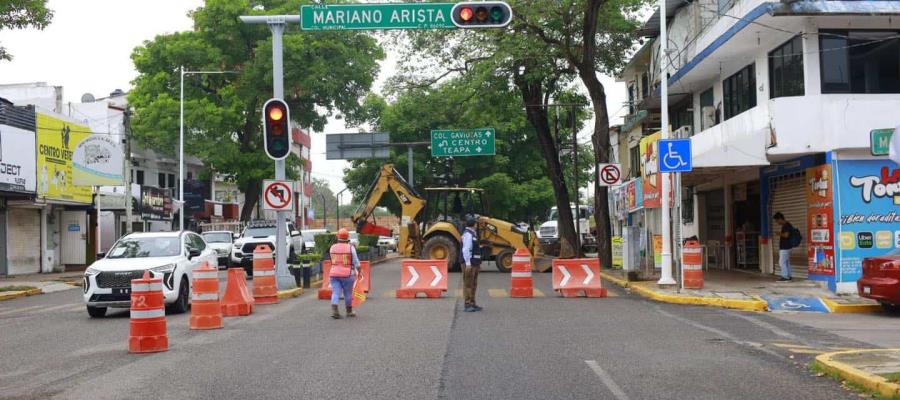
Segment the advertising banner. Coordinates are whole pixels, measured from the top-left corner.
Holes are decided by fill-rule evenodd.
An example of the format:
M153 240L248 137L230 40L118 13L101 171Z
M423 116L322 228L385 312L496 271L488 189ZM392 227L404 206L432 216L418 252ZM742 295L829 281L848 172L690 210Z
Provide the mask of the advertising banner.
M624 244L623 238L620 236L613 236L611 241L612 247L612 268L622 268L624 264L623 244Z
M653 235L653 251L654 265L655 269L662 269L662 235Z
M37 127L36 137L37 153L37 195L47 199L60 200L88 204L92 202L92 188L88 186L78 186L73 181L73 151L79 144L90 136L90 130L85 126L62 120L39 112L36 117Z
M661 208L661 198L662 176L659 172L658 149L658 143L661 137L661 131L645 137L640 140L639 147L641 163L642 204L644 208ZM672 199L670 190L669 197ZM671 201L669 205L673 205Z
M806 169L807 231L808 274L834 275L835 271L833 205L832 168L830 164L826 164Z
M150 220L158 220L167 221L172 219L172 202L170 190L147 186L141 186L141 210L142 218Z
M842 282L852 282L861 278L862 260L866 257L883 255L900 248L900 166L885 158L884 160L840 160L835 162L836 168L835 174L840 227L838 253L837 261Z
M36 189L35 146L35 133L8 125L0 125L0 191L28 193L34 193Z
M85 186L108 186L123 185L123 176L124 154L117 137L106 135L92 135L76 145L72 156L73 170L74 168L73 184Z

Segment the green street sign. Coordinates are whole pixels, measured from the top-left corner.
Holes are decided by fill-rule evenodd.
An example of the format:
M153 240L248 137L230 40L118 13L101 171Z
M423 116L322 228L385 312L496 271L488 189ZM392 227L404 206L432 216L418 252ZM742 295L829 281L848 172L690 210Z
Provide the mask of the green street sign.
M431 147L432 157L469 156L490 156L495 155L495 130L492 128L481 128L477 129L451 130L431 130Z
M451 12L455 3L363 3L361 4L320 5L301 5L300 10L300 21L302 30L379 30L402 29L452 29L456 28L451 18Z
M877 129L870 132L871 137L870 148L871 154L875 156L883 156L889 154L889 148L892 134L894 134L894 129Z

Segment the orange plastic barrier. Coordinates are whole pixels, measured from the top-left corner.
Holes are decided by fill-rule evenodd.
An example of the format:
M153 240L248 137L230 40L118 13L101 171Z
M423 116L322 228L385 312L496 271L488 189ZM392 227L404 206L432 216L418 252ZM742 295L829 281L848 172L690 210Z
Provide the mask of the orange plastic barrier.
M552 265L552 271L553 289L557 291L564 297L578 297L582 291L586 297L607 297L607 290L602 285L599 270L599 260L595 258L589 259L554 259Z
M396 298L400 298L404 299L415 298L418 293L423 293L429 298L437 298L442 296L442 293L447 291L448 287L448 264L447 260L422 260L404 259L401 263L401 278L400 287L396 292Z
M684 288L693 289L702 289L704 284L702 247L698 241L691 240L686 242L682 249L682 262L683 284Z
M142 278L132 280L131 287L130 330L128 344L130 353L141 353L162 352L168 350L168 342L164 298L162 290L162 278L151 278L148 270Z
M530 252L524 248L518 248L512 259L511 282L510 297L519 298L529 298L533 297L532 261Z
M323 300L330 300L332 293L332 289L330 283L331 260L325 260L322 267L323 277L322 287L318 290L318 299ZM356 290L361 290L367 293L370 291L371 285L371 266L370 261L360 261L360 269L362 270L363 278L359 283L362 287L356 287L356 283L354 286Z
M229 268L228 271L226 287L222 302L222 309L223 315L227 317L236 316L246 316L252 313L255 302L246 284L246 275L243 268Z
M267 245L257 245L253 254L253 296L256 304L274 304L278 303L276 275L272 249Z
M223 322L222 308L219 299L219 290L218 269L204 262L203 265L193 271L192 298L190 324L190 329L201 330L223 328Z

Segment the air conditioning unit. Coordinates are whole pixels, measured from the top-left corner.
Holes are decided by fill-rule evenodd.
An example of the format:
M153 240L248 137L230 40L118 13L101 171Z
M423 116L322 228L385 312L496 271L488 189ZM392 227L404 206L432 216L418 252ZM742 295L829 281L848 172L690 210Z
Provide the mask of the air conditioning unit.
M704 106L701 110L701 126L705 129L716 125L716 115L717 111L716 107L712 106Z
M693 136L693 131L691 126L685 126L680 127L673 132L673 137L676 138L688 138L692 136Z

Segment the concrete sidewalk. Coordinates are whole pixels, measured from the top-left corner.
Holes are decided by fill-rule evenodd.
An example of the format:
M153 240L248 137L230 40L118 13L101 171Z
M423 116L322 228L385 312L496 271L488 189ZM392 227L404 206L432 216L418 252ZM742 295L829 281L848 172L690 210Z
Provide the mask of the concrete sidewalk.
M83 272L65 272L59 273L30 274L0 277L0 287L9 286L28 286L36 288L36 290L27 291L5 292L0 292L0 300L44 293L50 293L75 289L82 285L82 280Z
M776 282L777 278L749 272L730 270L704 270L704 288L699 290L659 287L655 281L627 281L623 270L613 269L605 269L600 272L602 277L616 284L630 289L645 297L664 302L680 304L707 305L751 311L771 311L770 302L774 299L809 299L817 303L821 301L821 311L834 313L867 312L879 311L880 307L877 302L854 295L836 295L817 282L797 279L791 282Z
M900 349L877 349L873 350L863 350L845 351L822 354L816 357L816 367L838 378L863 387L880 395L891 399L900 398Z

